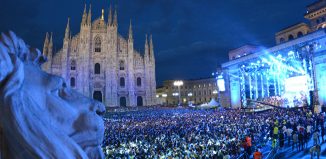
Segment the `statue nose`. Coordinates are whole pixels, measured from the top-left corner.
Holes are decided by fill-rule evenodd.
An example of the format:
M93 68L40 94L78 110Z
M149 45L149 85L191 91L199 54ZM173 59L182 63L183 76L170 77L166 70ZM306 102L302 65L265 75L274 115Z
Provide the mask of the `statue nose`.
M102 103L97 101L93 101L93 111L95 111L99 116L103 116L105 114L106 110L104 104L102 104Z

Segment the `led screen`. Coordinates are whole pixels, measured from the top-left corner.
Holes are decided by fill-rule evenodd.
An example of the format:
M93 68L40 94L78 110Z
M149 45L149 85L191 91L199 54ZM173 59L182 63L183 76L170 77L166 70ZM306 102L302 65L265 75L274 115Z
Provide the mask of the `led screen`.
M306 92L308 90L307 79L308 81L307 76L295 76L297 77L292 77L285 80L285 92L294 92L292 93L296 92L300 92L302 91Z

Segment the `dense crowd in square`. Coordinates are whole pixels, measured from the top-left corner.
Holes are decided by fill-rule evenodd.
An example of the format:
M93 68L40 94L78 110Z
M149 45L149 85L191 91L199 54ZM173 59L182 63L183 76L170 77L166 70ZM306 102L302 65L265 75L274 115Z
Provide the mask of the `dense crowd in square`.
M172 158L215 158L219 159L237 158L240 156L262 155L259 149L263 147L268 141L272 141L272 147L276 147L276 144L283 148L285 141L292 147L294 151L299 150L321 144L324 138L319 139L325 135L324 114L314 114L310 111L306 109L274 109L256 113L244 113L241 109L229 110L203 110L181 109L167 109L160 108L153 110L144 110L135 112L109 113L105 119L106 132L105 130L105 140L103 144L103 148L107 158L155 158L159 159ZM314 140L314 145L308 145L308 140L312 137Z

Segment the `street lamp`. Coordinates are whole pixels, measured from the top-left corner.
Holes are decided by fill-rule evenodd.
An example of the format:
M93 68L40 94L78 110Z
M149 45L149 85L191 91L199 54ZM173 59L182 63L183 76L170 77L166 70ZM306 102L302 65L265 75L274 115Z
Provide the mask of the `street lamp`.
M179 80L178 81L174 81L173 85L174 83L174 86L177 86L178 88L178 93L179 91L178 95L179 99L178 97L179 107L181 104L181 100L180 87L181 86L183 85L183 81Z

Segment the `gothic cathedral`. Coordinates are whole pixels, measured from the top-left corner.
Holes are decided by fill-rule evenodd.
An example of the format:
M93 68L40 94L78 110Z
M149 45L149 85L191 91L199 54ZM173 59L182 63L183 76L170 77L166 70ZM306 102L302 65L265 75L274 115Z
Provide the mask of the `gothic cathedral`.
M143 56L134 49L133 35L131 21L130 23L128 39L124 38L118 33L117 10L115 9L113 17L111 7L110 9L107 23L104 17L104 10L102 10L102 16L92 22L92 14L90 5L88 14L85 7L80 28L80 32L74 36L71 36L69 17L65 32L65 36L63 40L63 48L53 54L53 50L52 33L50 38L47 33L44 44L43 53L47 58L47 62L41 67L46 71L63 77L68 85L85 95L93 98L104 103L107 107L124 106L148 106L156 104L156 90L155 67L155 61L152 37L151 35L148 42L146 34L145 49Z

